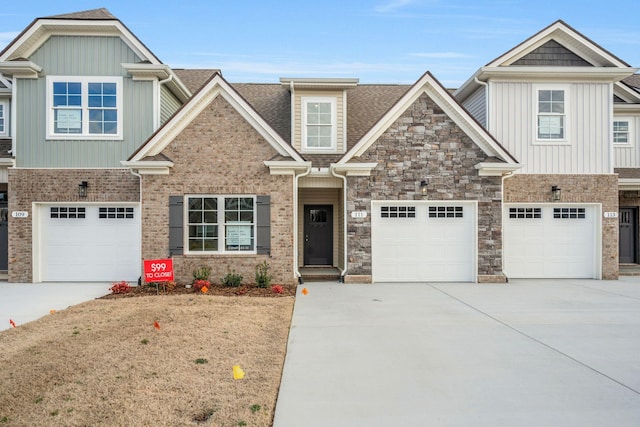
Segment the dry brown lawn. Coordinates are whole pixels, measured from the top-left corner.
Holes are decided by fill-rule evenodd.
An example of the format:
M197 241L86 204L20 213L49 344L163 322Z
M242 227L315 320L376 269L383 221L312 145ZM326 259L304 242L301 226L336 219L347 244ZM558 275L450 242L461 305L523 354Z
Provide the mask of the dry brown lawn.
M13 329L0 332L0 426L270 426L280 382L294 300L292 296L273 298L236 297L188 294L182 295L95 300L75 306ZM233 365L239 365L245 373L244 379L233 380ZM161 329L153 328L156 320Z

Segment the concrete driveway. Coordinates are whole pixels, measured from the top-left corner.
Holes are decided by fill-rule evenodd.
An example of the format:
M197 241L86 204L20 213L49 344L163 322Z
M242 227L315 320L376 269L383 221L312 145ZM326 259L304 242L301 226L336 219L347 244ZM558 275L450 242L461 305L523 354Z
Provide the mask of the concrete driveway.
M508 285L476 284L400 284L344 285L332 283L304 284L310 292L305 296L299 292L295 306L284 372L275 415L274 427L353 426L563 426L640 426L640 278L624 277L617 281L570 280L512 280Z
M0 331L11 328L9 321L12 320L17 326L50 314L50 310L61 310L73 305L109 294L109 288L113 285L109 283L41 283L33 284L0 282Z

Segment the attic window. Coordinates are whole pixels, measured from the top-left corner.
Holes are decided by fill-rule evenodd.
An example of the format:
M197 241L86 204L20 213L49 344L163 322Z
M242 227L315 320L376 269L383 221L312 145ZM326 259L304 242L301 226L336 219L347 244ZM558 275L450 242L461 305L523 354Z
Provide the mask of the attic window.
M336 149L336 103L335 98L303 98L303 128L302 132L303 146L303 150L308 152L317 151L321 152L332 151Z

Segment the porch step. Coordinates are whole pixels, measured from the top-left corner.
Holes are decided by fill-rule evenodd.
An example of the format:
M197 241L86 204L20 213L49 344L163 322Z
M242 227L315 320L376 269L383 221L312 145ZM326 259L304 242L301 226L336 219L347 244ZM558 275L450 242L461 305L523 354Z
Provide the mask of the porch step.
M619 267L619 275L622 276L640 276L640 264L620 264Z
M317 267L303 267L299 269L302 278L305 283L311 282L330 281L339 281L340 277L340 270L334 267L327 267L325 266Z

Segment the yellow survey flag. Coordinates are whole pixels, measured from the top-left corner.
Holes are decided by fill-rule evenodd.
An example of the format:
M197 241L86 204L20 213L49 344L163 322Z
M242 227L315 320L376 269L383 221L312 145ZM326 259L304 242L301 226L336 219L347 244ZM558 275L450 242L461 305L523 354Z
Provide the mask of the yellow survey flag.
M242 379L244 376L244 372L239 365L234 365L233 368L233 376L235 380L240 379Z

